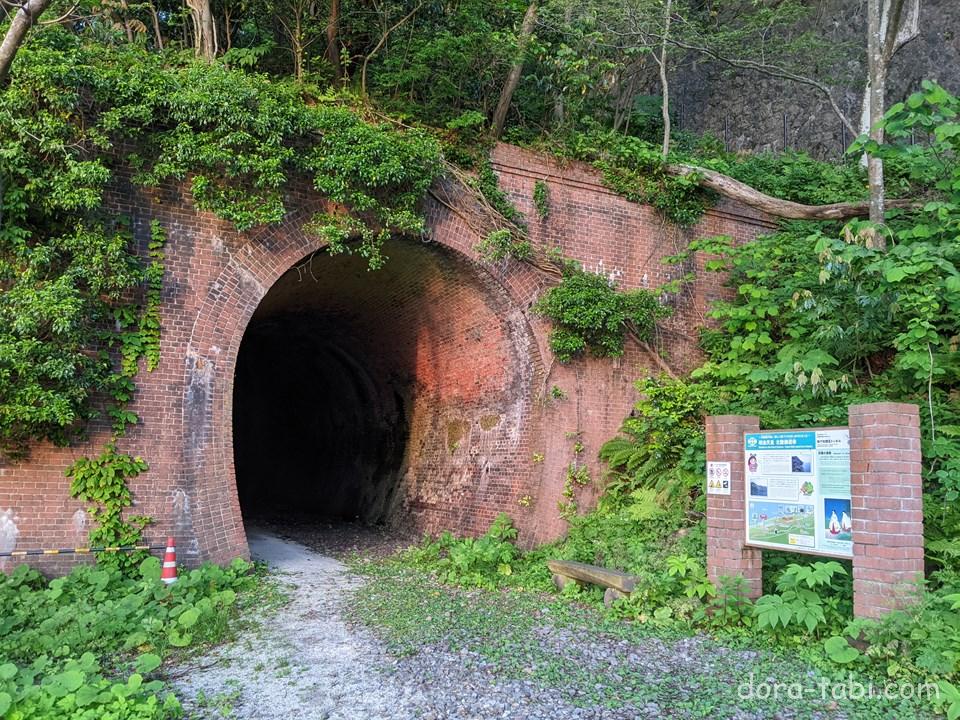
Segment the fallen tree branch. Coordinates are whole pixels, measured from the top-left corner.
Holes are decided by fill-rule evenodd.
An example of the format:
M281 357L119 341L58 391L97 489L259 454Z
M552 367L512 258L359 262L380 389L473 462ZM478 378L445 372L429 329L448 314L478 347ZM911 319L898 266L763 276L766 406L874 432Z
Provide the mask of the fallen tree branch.
M778 218L804 220L845 220L869 215L870 207L869 201L846 202L823 205L809 205L773 197L731 177L713 170L685 164L670 164L663 167L666 173L675 176L696 178L701 186L712 190L726 197ZM922 207L925 202L912 200L892 200L886 203L888 208L915 209Z

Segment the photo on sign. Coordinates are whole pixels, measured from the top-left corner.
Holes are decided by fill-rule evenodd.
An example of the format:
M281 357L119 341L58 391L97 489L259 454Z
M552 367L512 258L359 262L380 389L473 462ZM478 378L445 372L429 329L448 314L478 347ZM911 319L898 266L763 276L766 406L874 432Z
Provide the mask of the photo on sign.
M824 498L824 525L822 535L825 540L852 541L851 499Z
M791 472L796 473L811 473L813 465L812 453L795 453L790 456Z
M797 503L781 503L758 501L751 501L749 505L748 518L749 528L748 541L787 545L813 545L816 525L813 506Z

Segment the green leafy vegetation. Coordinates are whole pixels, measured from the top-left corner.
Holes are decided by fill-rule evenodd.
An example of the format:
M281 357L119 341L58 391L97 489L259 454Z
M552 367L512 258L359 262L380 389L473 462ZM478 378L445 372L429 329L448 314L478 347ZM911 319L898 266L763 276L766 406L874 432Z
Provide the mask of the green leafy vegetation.
M574 263L567 263L564 270L562 282L544 293L534 308L536 312L551 319L554 324L549 340L551 349L560 362L568 362L575 357L588 352L599 357L615 357L623 354L625 332L631 331L643 342L652 339L656 320L669 314L669 309L660 304L657 294L645 290L617 291L606 277L585 271Z
M156 676L167 657L184 649L218 642L224 638L238 606L249 602L260 580L250 573L252 567L239 559L225 569L210 565L182 573L178 582L167 587L160 580L160 563L155 557L142 560L136 573L122 574L117 568L80 566L67 576L48 581L25 565L0 578L0 716L16 720L90 720L110 717L119 720L157 720L182 716L180 703Z
M899 166L903 176L940 193L915 213L890 213L886 250L876 242L876 228L868 224L785 223L777 233L736 246L726 238L705 239L690 246L708 255L708 267L727 272L734 298L713 303L714 325L701 330L706 362L686 379L643 380L637 384L642 397L619 437L605 445L601 455L611 465L611 489L653 488L680 506L698 506L704 468L702 414L757 414L766 428L845 424L848 404L873 400L916 402L922 409L925 526L930 569L929 588L918 606L891 614L882 621L852 621L852 598L848 570L837 562L785 561L783 555L765 552L765 595L753 604L727 580L702 595L705 601L689 615L690 621L718 633L749 631L754 641L796 648L817 639L802 652L823 667L849 667L897 682L934 683L943 690L935 704L949 714L958 680L958 655L953 641L960 618L957 589L956 459L960 450L956 441L957 338L960 333L957 276L958 183L957 100L932 83L924 83L924 90L887 113L889 145L863 145ZM677 583L662 582L653 601L631 597L620 612L650 621L671 622L678 615L662 594L677 594ZM814 184L803 162L799 171L776 182L798 181L800 186L784 194L811 201L803 187ZM899 143L911 130L927 132L934 140L928 148ZM827 178L837 188L846 184L845 174Z
M509 258L524 260L531 258L533 250L529 241L525 237L517 238L515 233L509 229L504 228L489 232L476 246L478 253L487 261L494 262Z
M95 398L104 394L120 407L131 398L137 361L144 355L149 370L158 364L163 230L154 223L145 261L141 259L125 219L104 212L103 196L118 173L132 170L134 181L146 185L188 180L194 202L242 228L279 221L286 212L283 190L293 178L306 175L323 195L350 212L351 223L337 235L321 217L315 224L336 251L356 248L374 268L382 264L381 242L392 233L419 234L424 224L417 208L439 169L439 145L426 133L369 122L333 94L310 94L306 88L218 65L212 67L183 55L152 53L135 46L97 44L60 28L50 28L21 50L13 82L0 95L4 150L0 165L3 212L0 218L0 276L5 288L0 300L0 440L6 455L22 455L34 441L47 440L62 444L82 435L87 421L97 413ZM112 408L118 428L136 418Z
M184 187L198 209L215 213L242 231L283 219L292 183L307 181L331 204L306 226L333 252L359 252L373 269L382 265L385 238L424 232L421 202L448 161L473 169L468 184L499 220L478 245L484 259L533 261L538 251L487 160L489 120L510 68L526 47L504 137L594 165L614 193L651 205L677 226L693 227L716 198L692 175L670 173L670 164L688 163L727 174L773 196L807 204L866 199L860 152L885 160L887 194L927 200L917 212L889 211L884 223L784 223L771 235L738 245L728 238L700 238L675 259L679 264L698 252L728 278L730 296L715 303L700 339L706 361L687 378L641 379L637 409L600 453L610 470L598 508L581 516L575 496L590 479L577 444L565 471L559 509L571 526L564 541L524 554L506 516L478 540L442 536L407 556L406 562L464 588L550 588L546 557L583 561L636 574L640 587L596 622L609 633L703 631L799 654L828 672L852 668L871 677L934 680L942 690L939 709L960 717L958 590L960 586L960 377L960 193L958 100L932 82L890 109L883 123L888 141L857 140L846 163L821 163L801 153L733 155L717 139L665 131L664 97L644 94L659 3L638 3L633 14L618 3L543 3L533 36L521 44L519 25L528 3L467 0L458 3L345 5L304 5L216 3L225 52L203 49L185 11L164 5L86 6L60 23L34 25L0 94L0 454L20 459L37 442L71 443L105 413L114 435L99 456L79 459L68 471L73 496L92 504L94 544L137 543L149 518L128 514L133 503L127 481L147 471L147 461L120 448L120 437L138 418L129 408L141 362L149 372L161 361L164 229L152 222L150 237L134 237L129 220L108 209L115 183ZM850 623L850 576L845 565L781 556L769 560L761 599L751 603L737 577L710 582L703 567L703 414L726 412L758 414L765 428L843 423L848 404L876 399L913 401L923 408L923 457L929 586L920 605L876 623ZM170 590L158 586L155 562L111 555L50 584L24 570L0 579L0 713L18 717L164 717L177 711L149 676L167 650L218 638L235 591L245 588L240 569L199 571ZM813 5L791 0L777 3L673 3L678 36L688 51L735 60L758 56L826 82L849 63L850 50L804 29ZM535 309L554 323L549 343L559 361L622 355L626 334L650 343L666 310L653 292L619 292L606 278L567 264L560 284L545 293ZM437 588L426 604L440 621L462 622L472 645L505 665L592 685L584 674L530 651L502 619L495 624L481 602L452 609L447 591ZM382 614L384 624L428 633L419 578L389 565L382 569L396 595L372 595L363 612ZM522 593L503 593L503 617L527 629L543 601ZM534 184L533 205L541 222L550 217L550 190L542 179ZM586 698L598 704L634 701L612 683ZM567 585L568 599L599 605L600 589ZM574 605L550 601L549 609L575 629ZM720 687L721 703L691 708L703 714L738 706ZM475 638L492 627L502 635L484 646Z
M828 675L852 671L872 680L939 688L922 702L952 717L960 714L960 652L955 645L960 623L956 502L960 488L957 478L957 388L960 290L956 237L960 229L958 101L935 84L925 82L923 90L891 109L885 120L888 144L862 143L855 148L882 155L905 193L928 192L930 200L914 212L891 212L884 229L864 222L836 223L786 222L774 233L737 246L727 238L698 239L676 262L702 251L709 269L727 273L731 296L712 305L713 324L700 330L706 361L687 378L647 378L636 383L641 397L619 436L600 451L611 471L596 509L582 516L566 513L571 525L564 541L514 556L510 577L488 577L485 587L550 590L545 559L573 559L637 575L638 588L608 612L658 632L701 630L724 640L795 653ZM707 579L704 564L704 442L702 418L705 414L757 414L767 428L844 424L849 403L897 399L921 406L929 583L920 603L876 621L852 620L852 585L848 563L765 552L764 595L751 602L742 578ZM798 156L760 157L739 162L739 171L755 185L802 202L829 202L858 196L859 170L844 165L825 173L823 165ZM582 274L572 286L589 296L616 294L603 279ZM601 589L566 584L564 598L600 607ZM568 346L568 359L591 346L583 336L554 347L559 358ZM569 325L615 327L571 310ZM902 142L911 132L929 135L931 143L922 147ZM595 341L600 348L616 348L623 332ZM563 334L562 314L555 305L551 317ZM575 295L562 309L579 308Z
M533 200L535 209L538 217L542 222L548 218L550 210L550 193L548 184L542 180L536 180L534 187Z
M716 199L701 188L695 177L678 177L667 174L660 148L655 144L633 136L627 136L612 130L594 127L586 131L571 133L564 146L557 150L564 155L590 162L603 173L604 184L615 192L632 201L652 205L670 221L680 226L690 226L699 221L705 211Z
M512 563L519 554L513 542L518 533L508 515L502 513L495 520L487 532L479 538L456 538L449 532L442 533L436 540L426 538L421 546L408 550L407 559L409 563L435 569L443 581L470 587L495 587L498 577L509 577L513 571Z
M66 474L71 478L70 495L93 506L87 511L97 526L89 531L89 540L92 546L115 547L141 544L143 529L152 521L149 517L141 515L125 516L125 510L133 504L132 494L126 482L148 469L147 463L141 457L133 457L126 453L118 452L114 443L109 443L100 456L93 459L81 458L68 468ZM100 565L130 570L146 557L142 552L129 554L112 552L100 552L97 559Z

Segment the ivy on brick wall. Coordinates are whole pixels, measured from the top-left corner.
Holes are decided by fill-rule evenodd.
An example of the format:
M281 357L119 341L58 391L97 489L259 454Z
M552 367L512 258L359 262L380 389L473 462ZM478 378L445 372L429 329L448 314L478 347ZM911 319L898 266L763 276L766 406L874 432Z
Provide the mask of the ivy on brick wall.
M126 219L106 211L103 196L119 169L141 185L185 182L198 209L212 211L242 230L282 220L287 211L284 196L289 180L305 176L342 211L317 216L310 227L327 239L331 252L360 252L374 269L383 263L382 242L392 234L420 234L425 224L418 206L440 169L439 145L429 134L372 122L341 98L308 92L305 86L200 63L188 55L148 53L139 47L97 44L53 26L22 48L11 84L0 95L0 317L0 456L21 458L40 440L62 445L83 437L91 420L104 415L112 421L112 437L99 456L81 458L68 469L72 496L90 504L91 544L112 546L138 543L150 518L128 513L133 500L127 481L148 469L145 459L118 450L117 441L138 418L130 408L141 363L150 371L160 362L164 230L154 221L143 258ZM100 561L128 566L137 559L103 554Z
M152 518L142 515L125 515L125 511L133 504L133 497L126 481L149 469L147 463L140 457L117 451L116 444L110 441L99 456L91 459L85 457L72 464L66 473L71 479L70 493L72 497L91 504L88 514L97 525L89 532L89 540L92 546L111 547L135 545L141 542L143 529L152 522ZM98 563L126 570L136 568L145 557L144 553L120 553L103 551L97 554Z
M534 307L534 311L549 318L555 323L549 338L550 348L560 362L567 362L586 352L599 357L616 357L622 355L626 331L631 330L643 341L651 339L657 319L669 315L669 309L661 304L655 293L641 289L625 292L618 291L607 277L585 271L578 264L567 261L564 271L562 282L545 293Z
M201 63L186 55L150 53L139 47L96 44L55 26L33 36L18 56L17 71L0 98L0 283L0 453L7 457L23 456L37 440L64 444L82 436L88 423L101 409L98 398L113 399L110 411L116 432L136 418L124 406L133 395L135 366L142 355L151 369L159 359L159 310L162 257L160 230L155 224L147 258L141 258L126 219L104 212L103 195L118 170L131 170L136 183L186 182L198 207L218 214L241 230L281 220L287 211L283 195L290 179L307 175L321 193L348 211L352 224L331 243L331 250L360 251L374 268L383 262L381 243L391 233L418 234L425 222L417 207L440 168L439 146L427 133L371 122L341 98L311 92L304 86ZM314 226L334 236L321 215Z

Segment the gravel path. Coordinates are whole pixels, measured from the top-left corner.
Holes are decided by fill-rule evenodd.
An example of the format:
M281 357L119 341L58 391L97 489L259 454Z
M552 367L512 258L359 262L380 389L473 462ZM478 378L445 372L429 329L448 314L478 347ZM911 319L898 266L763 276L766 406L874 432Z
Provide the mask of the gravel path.
M495 663L469 651L451 651L443 642L406 657L393 657L373 634L350 620L350 595L365 582L338 561L264 529L248 532L252 554L274 566L289 587L291 601L265 619L260 627L190 663L195 668L171 683L193 718L227 718L321 720L489 720L633 720L641 718L690 717L683 709L686 694L709 693L708 688L697 688L699 675L736 672L733 666L749 663L753 654L710 646L692 638L669 644L651 638L641 646L577 636L546 623L534 631L538 645L559 656L576 654L574 665L587 672L563 692L552 691L535 680L510 680L497 675ZM591 686L583 684L587 677L637 689L629 706L612 709L598 707L588 699ZM798 717L789 711L772 713L766 710L724 712L723 717L745 718ZM679 680L683 687L679 692L647 693L661 683L676 684ZM837 717L830 711L804 717Z
M363 581L348 572L342 563L262 530L248 528L248 539L253 557L271 564L289 585L291 601L264 621L257 629L193 662L197 668L173 683L175 690L196 718L228 718L321 720L334 719L414 718L420 701L416 687L401 684L389 673L394 662L371 635L347 626L341 616L345 597Z

